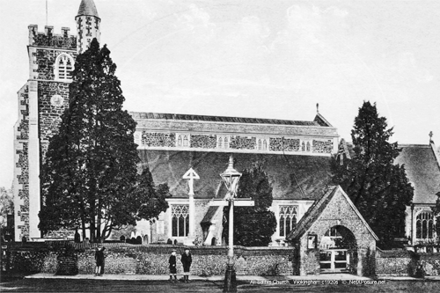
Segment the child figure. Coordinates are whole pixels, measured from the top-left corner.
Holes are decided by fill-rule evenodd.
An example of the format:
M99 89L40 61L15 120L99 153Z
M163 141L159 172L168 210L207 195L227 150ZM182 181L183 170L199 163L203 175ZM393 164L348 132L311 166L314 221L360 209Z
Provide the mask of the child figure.
M105 248L100 245L99 245L95 253L96 266L95 271L95 276L101 276L102 274L102 269L104 265L104 250Z
M173 275L174 277L174 281L178 281L177 280L176 272L177 274L176 267L176 251L177 250L173 249L169 258L169 263L170 277L170 281L173 281Z

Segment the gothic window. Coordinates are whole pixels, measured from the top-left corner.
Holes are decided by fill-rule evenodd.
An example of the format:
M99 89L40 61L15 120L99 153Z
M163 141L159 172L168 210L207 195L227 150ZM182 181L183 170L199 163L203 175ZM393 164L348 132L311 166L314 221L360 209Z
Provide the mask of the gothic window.
M307 152L310 152L310 144L311 143L307 142Z
M178 139L177 145L180 147L182 146L182 136L180 135L179 134Z
M433 224L434 220L433 213L431 212L426 211L419 214L416 219L416 238L419 239L432 239L433 237Z
M219 139L218 146L219 144L219 148L223 148L223 140L221 136Z
M172 205L172 236L175 237L184 237L188 236L189 230L189 206L187 205Z
M189 142L188 137L189 136L185 135L183 137L183 145L184 147L188 147L189 146Z
M227 149L228 147L228 139L226 136L224 139L224 148Z
M263 150L267 150L267 141L265 140L263 140Z
M71 74L74 68L74 62L73 58L69 55L64 53L61 53L57 58L55 62L55 79L58 80L69 80L72 78Z
M262 150L262 143L261 139L258 139L258 150Z
M301 147L302 151L305 151L305 144L306 143L302 142L302 149Z
M295 226L296 225L297 207L298 206L291 205L287 205L285 206L280 206L279 209L279 229L280 233L279 236L282 237L286 237Z

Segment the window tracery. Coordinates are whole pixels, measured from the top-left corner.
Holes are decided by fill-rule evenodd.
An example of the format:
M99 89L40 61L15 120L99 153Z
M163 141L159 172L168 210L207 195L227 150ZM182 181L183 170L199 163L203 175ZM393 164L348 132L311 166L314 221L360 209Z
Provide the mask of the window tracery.
M172 236L175 237L184 237L188 236L189 230L189 205L183 205L185 204L181 205L173 205L171 206L172 210Z

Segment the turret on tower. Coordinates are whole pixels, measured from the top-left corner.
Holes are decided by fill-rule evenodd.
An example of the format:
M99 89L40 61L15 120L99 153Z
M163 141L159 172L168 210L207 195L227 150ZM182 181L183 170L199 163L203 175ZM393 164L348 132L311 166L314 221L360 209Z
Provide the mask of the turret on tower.
M78 36L77 39L77 49L79 55L88 49L93 38L95 38L100 41L100 19L95 5L93 0L82 0L79 8L77 16L75 18L77 25Z

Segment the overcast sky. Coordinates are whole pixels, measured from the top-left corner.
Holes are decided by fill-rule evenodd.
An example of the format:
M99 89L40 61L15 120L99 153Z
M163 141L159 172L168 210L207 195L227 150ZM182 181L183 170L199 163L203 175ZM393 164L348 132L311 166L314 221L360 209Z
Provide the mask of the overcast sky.
M348 140L355 116L364 99L375 102L381 115L386 117L395 130L392 140L408 144L428 144L428 132L434 131L434 141L440 142L440 1L415 0L411 1L354 1L238 0L234 1L216 0L94 0L101 19L101 44L107 44L113 60L118 66L117 73L126 99L125 108L131 111L160 112L288 119L295 120L313 120L318 102L321 114L338 129L340 136ZM27 50L28 24L37 24L42 32L46 23L46 0L0 0L0 35L0 91L1 107L0 186L11 187L13 172L13 126L18 117L17 92L29 76ZM68 26L75 33L75 20L81 0L48 0L48 24L54 26L55 33L60 33L61 27Z

